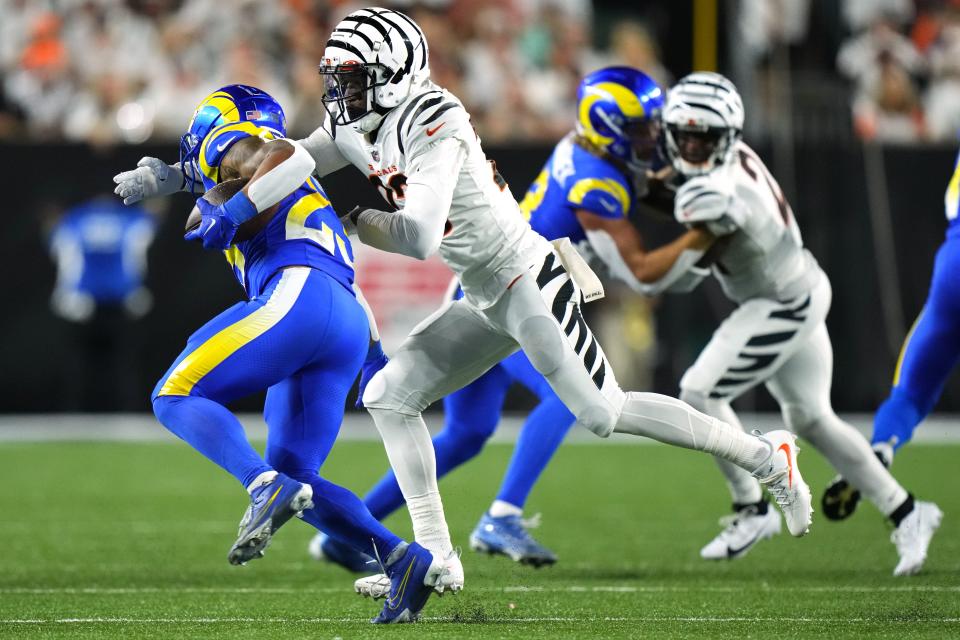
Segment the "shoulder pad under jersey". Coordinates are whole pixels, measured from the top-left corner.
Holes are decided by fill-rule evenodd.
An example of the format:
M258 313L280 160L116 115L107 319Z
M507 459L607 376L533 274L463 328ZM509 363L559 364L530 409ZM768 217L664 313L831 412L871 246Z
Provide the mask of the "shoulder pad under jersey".
M467 112L456 98L443 90L432 90L414 97L404 108L396 124L396 135L400 152L410 159L416 157L421 149L438 141L451 137L465 140L464 136L475 137Z
M612 218L622 218L627 216L631 208L632 200L631 189L625 177L618 171L599 159L588 157L578 159L575 173L565 179L566 198L569 203L579 209L583 209L601 217Z
M728 235L739 227L740 221L733 206L733 195L731 184L715 175L693 177L678 188L675 201L675 218L682 224L704 223L710 231L716 235Z
M281 133L273 129L248 121L240 121L222 125L212 130L205 138L201 146L199 157L199 165L205 186L208 190L218 182L220 164L231 147L239 140L250 137L259 137L265 140L271 140L283 138Z

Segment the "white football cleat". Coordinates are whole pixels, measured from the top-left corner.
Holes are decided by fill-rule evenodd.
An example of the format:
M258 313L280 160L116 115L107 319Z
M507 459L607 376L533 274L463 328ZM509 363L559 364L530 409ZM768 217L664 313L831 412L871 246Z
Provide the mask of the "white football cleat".
M356 593L362 596L371 598L375 600L386 597L390 593L391 583L389 577L381 573L357 579L354 583L354 588Z
M897 528L891 533L891 541L895 544L900 560L893 572L894 576L913 575L920 571L925 561L929 545L934 534L942 521L943 514L936 504L928 502L916 502L912 511L902 520Z
M797 448L794 434L784 430L774 430L762 435L757 431L753 433L770 446L770 456L753 473L760 483L765 486L783 513L788 529L793 536L800 537L807 533L812 520L812 499L809 487L802 478L797 462Z
M702 558L712 560L736 559L747 554L756 543L781 533L782 525L780 516L772 507L761 515L755 505L749 505L732 514L721 518L720 522L725 528L714 539L701 549L700 554Z
M434 586L435 591L441 596L446 592L457 593L463 589L465 577L463 567L460 558L460 549L458 548L448 552L443 562L443 569L436 577L436 582Z

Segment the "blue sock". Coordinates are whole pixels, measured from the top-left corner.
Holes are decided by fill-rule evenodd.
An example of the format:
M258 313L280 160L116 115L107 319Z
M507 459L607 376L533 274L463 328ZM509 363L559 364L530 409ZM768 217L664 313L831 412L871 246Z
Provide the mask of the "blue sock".
M545 399L530 413L521 430L512 456L498 494L497 499L516 506L522 509L532 489L571 427L575 421L575 417L554 394Z
M157 396L153 402L154 412L158 420L169 430L196 450L231 474L246 488L258 475L272 469L249 442L242 426L238 420L226 407L209 399L193 396Z
M564 406L542 374L537 371L522 352L517 352L505 360L501 365L513 379L521 383L538 396L541 402L529 415L521 430L510 462L500 488L497 499L509 503L522 509L533 487L575 421L573 414Z
M512 381L505 371L496 366L471 384L443 399L446 419L444 429L433 438L438 479L479 453L499 422L504 398ZM365 495L364 502L375 518L382 520L404 504L404 500L394 474L391 470Z
M922 407L900 388L894 388L889 396L878 409L874 419L874 431L870 444L886 443L895 438L894 450L898 449L910 440L915 429L930 411L930 407Z
M321 531L342 542L355 547L360 540L367 542L357 549L372 557L380 557L384 562L391 552L402 540L383 526L367 509L364 504L355 494L344 488L314 474L312 478L296 478L303 482L307 482L312 486L314 507L303 512L303 519Z

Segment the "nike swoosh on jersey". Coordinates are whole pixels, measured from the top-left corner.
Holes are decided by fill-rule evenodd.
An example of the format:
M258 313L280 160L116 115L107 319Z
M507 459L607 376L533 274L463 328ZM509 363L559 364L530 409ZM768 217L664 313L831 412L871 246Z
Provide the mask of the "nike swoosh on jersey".
M219 152L223 152L229 144L231 144L238 136L233 136L224 142L220 144L216 145L216 150Z
M605 200L600 200L600 204L608 211L612 213L617 211L618 207L616 203L612 203Z
M445 120L435 127L431 129L432 128L427 128L426 130L426 134L427 136L431 136L435 134L441 127L445 125Z

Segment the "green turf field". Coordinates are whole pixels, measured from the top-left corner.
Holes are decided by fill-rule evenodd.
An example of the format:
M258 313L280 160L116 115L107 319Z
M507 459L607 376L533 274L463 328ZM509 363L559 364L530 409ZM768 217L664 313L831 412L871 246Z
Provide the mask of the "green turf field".
M243 491L227 475L179 443L0 443L3 551L0 555L0 638L358 638L362 637L473 638L645 637L718 638L960 637L960 496L951 470L960 456L960 446L912 446L899 456L894 471L913 492L936 500L947 514L922 576L895 580L890 574L897 558L886 526L872 506L864 506L850 522L837 524L815 517L812 533L799 541L782 534L733 564L700 561L697 550L715 533L729 498L709 457L662 446L569 445L562 450L531 499L529 512L543 511L543 526L536 534L562 558L554 568L535 570L465 550L466 589L460 596L430 599L423 622L403 628L374 628L368 622L379 606L352 594L352 576L337 568L315 564L304 553L312 530L297 520L281 531L264 559L239 568L227 565L226 554L245 504ZM495 491L511 448L498 444L441 484L454 541L466 547L468 534ZM328 476L362 493L386 466L380 443L346 442L337 445L326 468ZM816 495L831 475L820 457L807 449L799 460ZM406 513L388 522L404 535L410 535Z

